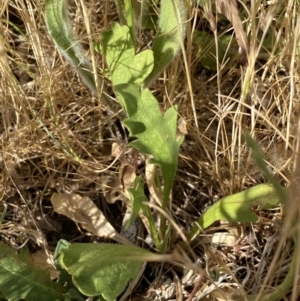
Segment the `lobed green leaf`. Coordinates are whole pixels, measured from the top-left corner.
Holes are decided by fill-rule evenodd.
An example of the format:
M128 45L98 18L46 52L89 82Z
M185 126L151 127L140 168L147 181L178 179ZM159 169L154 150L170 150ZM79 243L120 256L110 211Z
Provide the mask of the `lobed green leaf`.
M164 181L164 191L163 200L166 205L174 180L178 164L179 148L183 141L183 136L177 139L176 135L177 121L177 114L176 107L169 108L163 116L161 112L157 101L151 93L149 89L144 89L141 93L135 85L122 84L115 87L115 91L120 102L125 108L129 118L123 121L126 127L127 127L131 135L139 138L129 144L138 150L143 153L149 154L153 156L149 163L157 164L160 168L162 172Z
M153 68L153 54L151 50L146 50L138 54L135 53L135 46L128 28L127 26L121 26L117 23L112 23L112 30L102 32L103 54L109 67L110 73L111 74L110 78L114 86L124 83L141 85L149 74Z

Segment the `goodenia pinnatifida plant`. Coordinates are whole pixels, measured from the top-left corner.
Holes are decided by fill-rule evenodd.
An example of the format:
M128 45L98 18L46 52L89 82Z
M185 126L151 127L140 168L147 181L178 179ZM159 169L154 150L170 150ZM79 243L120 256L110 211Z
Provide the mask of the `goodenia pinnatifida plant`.
M159 105L157 101L148 88L144 89L142 87L144 80L152 72L154 64L154 56L152 50L146 50L136 54L134 45L128 27L114 23L111 30L102 32L102 51L105 57L108 66L109 78L112 82L114 90L118 100L124 109L128 118L123 121L124 125L128 128L130 135L137 138L129 144L141 152L152 156L148 163L157 165L161 170L164 183L164 188L162 200L162 209L166 208L177 170L179 152L179 148L183 141L183 137L177 137L176 131L177 125L177 112L176 107L171 107L162 115Z
M184 137L176 137L177 119L177 107L172 107L162 114L157 101L149 90L143 88L156 78L171 61L180 49L185 32L185 25L187 14L184 0L163 0L161 4L161 9L159 19L159 29L155 38L152 50L146 50L137 54L136 51L134 26L132 22L133 18L125 18L132 21L129 25L120 26L116 23L112 25L112 30L102 32L102 51L108 66L108 71L106 75L112 82L114 90L128 117L123 124L129 129L130 135L138 138L130 144L141 152L151 155L149 163L156 164L161 170L164 182L164 188L162 200L162 209L166 208L176 173L179 149ZM96 87L90 64L83 55L81 48L71 28L67 15L67 0L46 0L45 15L49 33L64 56L70 61L89 88L94 93ZM128 12L126 16L133 16ZM161 223L165 224L164 217ZM127 11L131 6L126 6ZM162 236L164 238L164 229Z
M148 89L142 89L149 86L169 64L173 60L180 48L186 32L187 8L184 0L165 0L160 2L159 24L157 33L155 37L151 51L146 50L138 54L135 53L135 29L132 25L133 14L128 13L128 6L125 5L125 16L130 28L113 24L113 30L102 33L102 52L107 62L111 80L118 99L128 116L124 123L129 130L130 134L138 139L130 144L142 152L154 156L149 162L157 165L161 170L164 182L164 188L162 200L162 209L165 210L176 174L179 148L184 138L176 138L176 128L177 116L176 107L170 108L163 117L157 102ZM160 230L162 234L163 241L160 246L156 245L162 251L166 243L165 217L161 215L161 223ZM135 190L130 192L133 199ZM132 86L127 85L132 82Z

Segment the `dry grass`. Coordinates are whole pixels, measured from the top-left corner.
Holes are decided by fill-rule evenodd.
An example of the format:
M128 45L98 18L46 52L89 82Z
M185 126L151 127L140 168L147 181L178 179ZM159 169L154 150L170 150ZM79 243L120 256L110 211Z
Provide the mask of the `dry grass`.
M127 143L126 133L118 121L119 106L106 111L100 100L93 98L79 80L72 69L55 48L46 31L43 13L43 1L21 0L0 2L0 97L1 111L0 132L1 137L0 188L1 201L9 206L8 214L0 228L1 239L18 248L26 244L34 251L39 248L53 249L60 238L72 240L91 241L88 235L80 233L74 223L53 213L49 200L54 192L70 191L88 196L106 212L115 226L121 223L116 217L122 210L122 205L107 205L105 198L108 194L116 194L122 199L118 174L118 167L110 153L112 142ZM300 7L295 0L285 0L282 9L274 10L263 1L246 1L249 14L243 17L250 41L249 64L234 62L227 71L224 64L218 72L202 69L197 48L190 42L194 29L202 27L209 29L209 24L199 17L199 10L193 8L190 13L195 26L188 26L186 48L187 70L180 55L152 87L164 110L170 103L179 105L180 115L187 121L188 133L181 149L179 168L173 193L173 218L186 232L191 226L193 221L217 199L266 181L263 175L255 165L243 138L243 131L251 132L263 148L267 163L279 182L287 186L292 175L299 114L299 100L298 47L300 23ZM245 226L221 225L208 230L207 236L226 228L231 233L238 233L241 240L233 247L223 246L217 247L201 238L193 253L212 261L218 260L228 267L241 284L245 279L244 290L252 294L258 293L263 282L266 288L281 282L287 271L293 244L281 230L283 221L282 209L263 212L259 223ZM93 41L98 40L100 31L109 27L110 22L118 19L113 1L99 1L91 0L86 3L89 14ZM80 1L69 1L75 30L86 50L90 49ZM275 35L279 51L275 52L275 48L257 52L261 40L256 38L267 30L268 22ZM283 300L298 301L299 283L295 282L293 292ZM158 293L158 285L152 284L148 299L154 300ZM258 16L264 16L260 30L250 26ZM181 270L164 271L176 283L174 273L182 280ZM218 33L231 31L231 25L226 21ZM102 66L101 58L95 54L96 66ZM276 261L271 261L277 249L279 256ZM204 285L201 281L197 290L204 291ZM146 38L140 41L141 47L146 47ZM47 218L49 229L40 221ZM156 274L158 282L162 281Z

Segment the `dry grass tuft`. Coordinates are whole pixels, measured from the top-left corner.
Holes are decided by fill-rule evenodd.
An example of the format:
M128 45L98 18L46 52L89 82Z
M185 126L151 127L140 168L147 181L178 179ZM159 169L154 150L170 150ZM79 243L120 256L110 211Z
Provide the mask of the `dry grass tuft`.
M73 223L53 213L49 201L54 192L70 191L86 195L110 215L114 226L121 222L116 216L122 212L122 205L106 205L105 195L116 193L122 200L122 192L118 177L118 164L111 155L111 146L114 141L127 145L126 132L119 122L119 107L107 110L102 105L100 99L93 98L79 80L73 70L55 48L45 28L43 9L44 1L18 0L0 2L0 99L1 111L0 132L1 141L0 182L1 201L9 206L8 213L0 229L1 238L17 248L27 244L33 251L41 247L52 251L60 237L72 240L91 241L87 234L81 234ZM201 18L201 9L195 7L190 11L194 26L188 26L186 46L187 71L182 56L178 56L152 88L161 103L162 110L169 107L170 103L179 105L179 113L187 121L188 133L181 150L179 168L173 193L173 218L186 232L191 226L193 221L217 199L266 181L264 176L254 163L243 136L244 131L252 133L262 147L269 167L281 184L288 185L292 177L299 112L299 82L298 64L299 18L300 8L296 0L286 0L281 7L269 5L266 1L243 1L247 9L242 19L250 41L249 64L237 61L221 64L219 71L208 71L201 66L200 59L206 54L204 49L200 51L191 41L195 28L210 31L209 24ZM281 208L260 213L260 222L254 225L238 225L222 224L210 229L194 248L194 253L201 258L200 265L204 263L201 257L206 257L210 265L229 269L234 276L226 285L236 287L235 279L244 285L243 289L250 294L260 293L262 282L265 287L274 286L282 281L287 272L294 244L286 232L282 232L283 214ZM114 1L86 1L93 41L98 40L100 31L109 27L110 23L118 18ZM80 1L70 1L71 18L76 32L88 54L89 42ZM216 246L208 239L220 231L239 236L234 246ZM274 48L260 48L261 37L272 33L276 39ZM219 21L217 35L233 32L230 22ZM162 281L154 271L158 285L150 285L155 295L149 293L148 300L155 300L159 293L158 286ZM174 285L176 272L182 284L182 271L169 269L166 274ZM298 300L299 284L295 281L294 290L285 300ZM141 35L140 48L146 47L150 37ZM196 294L204 290L209 284L200 283ZM49 230L41 221L46 218L53 230ZM102 66L101 58L95 55L96 66ZM184 289L188 291L194 285L192 280ZM273 261L274 253L278 254L277 260Z

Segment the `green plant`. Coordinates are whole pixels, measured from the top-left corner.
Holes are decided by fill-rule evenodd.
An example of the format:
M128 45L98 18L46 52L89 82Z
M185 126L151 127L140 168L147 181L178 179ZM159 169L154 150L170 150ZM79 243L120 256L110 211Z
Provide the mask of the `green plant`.
M184 137L176 135L177 119L177 107L171 107L162 115L157 101L147 87L151 84L174 57L180 48L185 34L186 10L183 1L170 1L164 0L161 4L161 14L159 20L159 29L152 48L136 54L134 17L129 1L125 2L125 7L120 7L120 15L125 8L124 21L127 25L112 24L112 29L101 33L101 43L94 47L104 55L108 67L104 75L111 80L114 91L127 116L123 122L135 140L129 144L142 153L152 156L147 163L156 166L154 178L157 199L161 205L161 212L167 212L170 194L177 169L179 149ZM168 259L173 257L161 257L139 248L131 246L104 244L71 244L64 242L64 246L57 246L56 263L69 285L72 283L85 296L100 296L106 300L115 300L130 280L137 275L144 261ZM197 224L188 235L189 241L215 221L226 220L233 222L255 222L257 217L250 208L254 205L259 205L263 208L276 205L283 200L279 197L282 189L263 184L240 193L229 196L219 201L200 217ZM91 65L84 57L70 26L67 16L67 2L59 0L46 0L46 20L49 32L62 53L72 64L84 82L95 95L97 95L97 86ZM131 198L133 210L131 223L140 211L147 218L156 248L162 253L166 252L168 239L173 228L162 213L160 217L161 224L157 227L144 190L144 182L141 177L136 177L133 188L128 190ZM56 293L54 300L73 299L82 300L80 294L74 293L72 285L67 290L55 285L51 292ZM2 282L8 281L4 271L8 269L12 275L12 264L8 262L1 266ZM35 281L25 283L30 289L34 288L38 292L48 286L52 288L48 281L41 289ZM281 291L264 296L262 300L278 300L281 296ZM290 287L292 270L281 289L284 293ZM0 290L6 298L13 300L3 286ZM23 295L18 295L17 298L33 298L26 290ZM245 296L245 300L255 300L257 296ZM111 285L116 282L116 275L121 275L116 286ZM38 275L38 270L30 271L30 275ZM21 257L20 262L28 260ZM0 246L4 251L6 246ZM241 296L235 296L237 301ZM26 267L30 267L30 261Z
M103 53L108 67L104 75L111 80L114 91L127 116L123 122L135 140L129 145L150 156L147 164L153 164L159 168L162 175L162 184L157 172L156 177L156 188L158 192L158 197L163 212L167 210L170 194L177 169L179 148L183 141L183 136L177 136L177 107L171 107L162 115L157 101L149 89L145 87L158 77L176 55L181 46L185 33L187 15L184 1L174 1L168 0L161 3L158 33L154 40L153 49L136 53L134 19L129 1L125 1L125 19L128 24L122 26L117 23L112 24L112 30L104 31L101 36L101 44L95 46L98 51ZM45 9L46 13L46 22L51 36L60 50L76 69L83 81L95 95L96 85L92 71L91 65L82 55L82 51L71 30L67 14L66 1L47 0ZM135 185L129 192L132 199L134 210L133 220L137 212L141 210L148 219L152 236L156 247L161 253L165 252L171 229L162 213L159 228L157 228L149 206L145 205L147 199L143 191L143 184L140 178L136 178ZM69 271L73 276L73 281L79 289L87 295L99 294L108 300L114 300L122 289L109 292L103 290L105 286L99 286L92 292L82 288L74 279L73 271ZM130 263L125 269L133 273L124 276L121 287L124 288L129 279L140 270ZM110 248L115 249L116 254L123 254L128 247L131 251L132 246L112 246L99 244L98 248L106 249ZM92 246L82 246L86 249L95 247ZM65 269L68 266L61 264ZM63 251L60 256L65 256ZM112 282L112 277L107 276ZM125 260L123 255L121 260ZM63 257L67 259L72 257ZM122 273L119 269L118 273Z
M177 119L177 111L175 106L170 108L162 115L157 101L148 89L144 87L149 85L173 59L180 48L185 32L185 24L187 16L184 1L169 1L162 1L159 22L159 29L154 41L153 50L145 50L140 53L136 54L135 35L132 16L130 8L125 5L127 25L121 26L115 22L112 26L112 30L102 32L102 48L99 44L95 46L104 56L108 66L105 74L111 81L118 100L122 106L127 116L123 123L128 128L130 135L137 138L129 144L141 152L152 156L148 164L155 164L160 168L163 179L164 190L160 196L162 210L166 210L176 172L179 150L183 137L176 137ZM74 40L74 35L71 30L67 16L65 1L47 0L46 5L46 21L50 34L64 56L68 58L79 73L81 77L94 94L96 85L94 81L89 63L82 56L78 42ZM155 243L160 252L164 252L171 227L167 228L165 217L161 216L160 234L155 233L155 227L150 220L152 235L156 238ZM157 182L157 189L161 190L161 185ZM133 189L130 194L135 197Z

